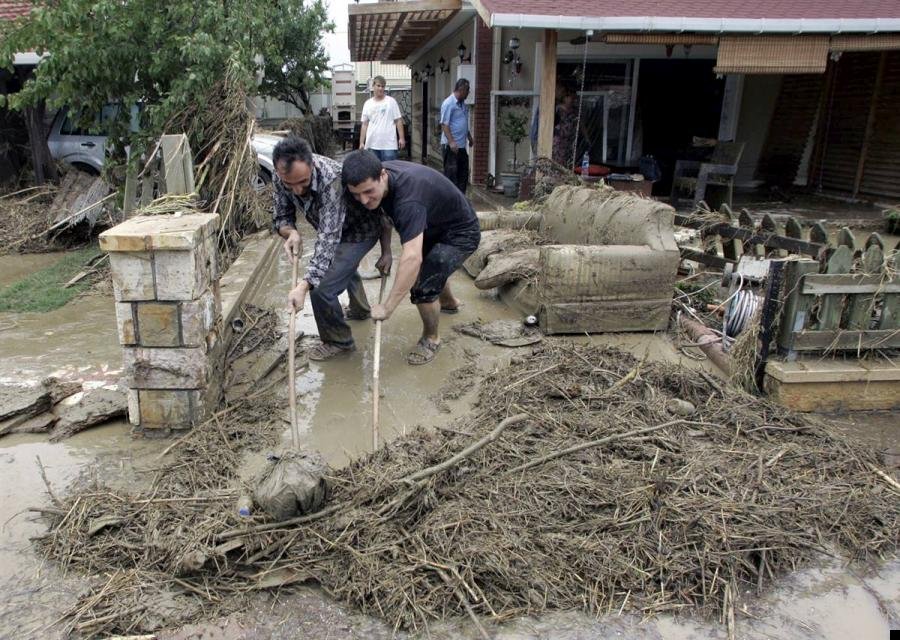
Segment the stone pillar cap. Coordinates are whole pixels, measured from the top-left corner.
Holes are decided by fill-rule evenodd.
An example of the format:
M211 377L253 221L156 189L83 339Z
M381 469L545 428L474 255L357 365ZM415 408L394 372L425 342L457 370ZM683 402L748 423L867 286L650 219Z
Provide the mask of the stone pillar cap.
M175 213L159 215L134 217L100 234L99 239L100 249L109 252L136 252L166 250L190 250L197 246L209 235L215 232L219 225L219 215L203 213L182 214Z

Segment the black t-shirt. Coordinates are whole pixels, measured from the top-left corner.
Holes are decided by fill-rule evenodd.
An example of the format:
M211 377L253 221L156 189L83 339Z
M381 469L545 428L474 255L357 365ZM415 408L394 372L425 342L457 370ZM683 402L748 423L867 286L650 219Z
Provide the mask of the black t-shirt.
M423 233L423 243L429 245L452 238L455 234L478 226L477 216L468 200L450 180L436 170L422 165L404 161L387 161L382 163L389 176L388 193L382 203L383 210L393 223L403 244Z

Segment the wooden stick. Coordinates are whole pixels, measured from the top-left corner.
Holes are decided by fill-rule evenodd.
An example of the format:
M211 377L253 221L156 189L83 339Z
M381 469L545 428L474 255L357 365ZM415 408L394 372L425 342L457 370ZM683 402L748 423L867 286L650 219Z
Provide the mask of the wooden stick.
M900 492L900 484L892 477L872 464L869 464L871 470L892 487L895 491Z
M573 446L541 457L507 471L505 475L527 470L544 463L577 452L611 442L627 438L657 431L687 421L681 420L675 420L650 427L639 429L624 433L612 435L607 437Z
M291 424L292 444L295 450L299 449L300 444L299 431L297 419L296 393L295 382L295 341L294 336L295 330L296 310L292 303L290 310L288 344L288 373L289 395L290 417ZM292 253L292 289L297 287L298 281L298 273L299 257Z
M376 451L378 447L379 419L379 398L380 392L379 385L382 321L378 320L375 324L375 337L373 371L373 425L372 429L373 445L373 451ZM378 303L380 306L382 303L387 281L386 276L382 273Z
M530 415L523 413L508 417L499 423L495 429L485 436L450 458L434 466L421 470L406 477L400 482L412 483L432 476L452 466L471 455L489 443L497 439L502 432L508 427L526 420Z

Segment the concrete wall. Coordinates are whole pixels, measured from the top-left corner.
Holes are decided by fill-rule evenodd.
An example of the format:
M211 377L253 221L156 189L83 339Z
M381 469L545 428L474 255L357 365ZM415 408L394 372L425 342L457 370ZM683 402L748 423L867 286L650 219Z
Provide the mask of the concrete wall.
M256 106L255 115L257 119L264 120L284 119L302 117L302 112L290 103L276 100L273 98L257 97L253 99ZM313 113L318 114L322 108L329 108L331 103L331 97L330 93L318 92L310 95L310 101Z
M746 143L734 184L743 187L753 187L759 184L754 175L766 138L780 88L782 79L782 75L745 75L735 140Z

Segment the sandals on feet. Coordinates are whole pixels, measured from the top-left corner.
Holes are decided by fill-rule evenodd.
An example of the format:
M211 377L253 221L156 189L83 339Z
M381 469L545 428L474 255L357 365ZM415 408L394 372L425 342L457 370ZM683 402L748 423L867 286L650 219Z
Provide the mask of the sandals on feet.
M445 307L441 306L440 310L442 313L451 314L455 314L459 313L461 305L461 304L455 307Z
M434 342L423 337L418 342L406 358L409 365L423 365L431 362L434 358L441 345L439 342Z
M313 346L308 352L308 359L316 361L324 361L339 355L348 353L355 350L355 346L345 347L340 346L333 343L323 343Z

